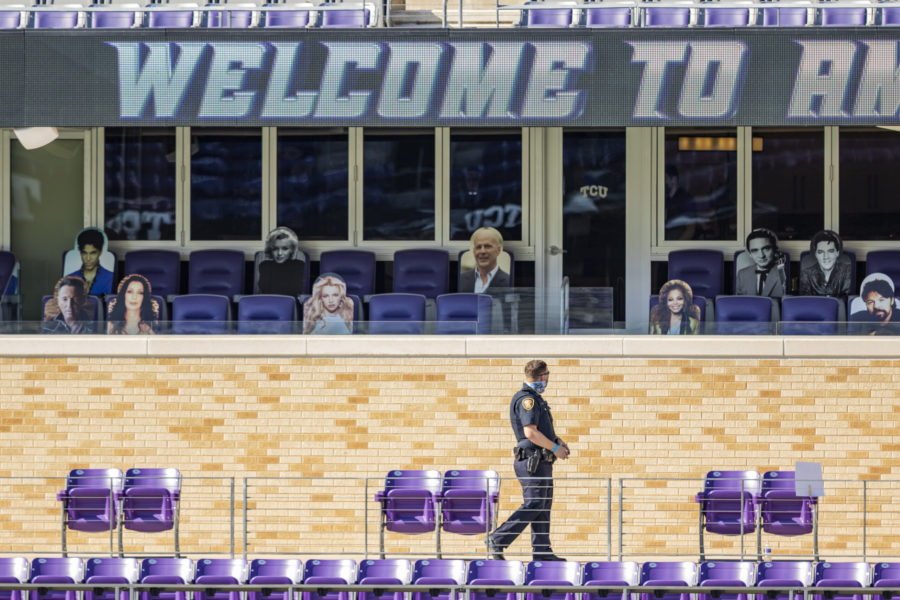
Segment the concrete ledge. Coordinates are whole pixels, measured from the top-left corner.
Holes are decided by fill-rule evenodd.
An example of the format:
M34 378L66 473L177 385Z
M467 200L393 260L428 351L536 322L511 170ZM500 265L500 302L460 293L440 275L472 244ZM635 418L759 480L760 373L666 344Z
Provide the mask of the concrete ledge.
M723 357L735 358L778 357L783 356L784 338L776 336L631 336L623 338L623 356L634 357Z
M900 357L900 337L862 336L846 336L834 337L812 336L791 336L784 338L784 355L788 357L803 357L852 358L857 357L890 358Z
M147 336L147 355L172 357L181 356L303 356L307 354L307 337L290 335L196 335L192 336L178 335L161 335L157 336Z
M623 353L623 338L616 336L473 336L466 339L467 356L537 357L554 356L565 357L620 357Z
M361 336L330 336L319 335L307 337L307 347L309 356L392 356L411 357L428 356L433 357L452 356L467 356L466 347L467 336L409 335Z

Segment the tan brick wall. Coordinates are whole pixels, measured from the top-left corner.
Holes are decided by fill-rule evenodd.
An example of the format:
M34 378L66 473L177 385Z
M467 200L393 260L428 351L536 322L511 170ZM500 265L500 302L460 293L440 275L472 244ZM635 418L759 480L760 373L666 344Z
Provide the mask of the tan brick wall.
M242 545L243 478L247 477L250 553L295 552L305 555L377 549L377 516L367 504L389 469L496 468L505 479L513 477L509 452L514 444L507 417L509 398L520 382L523 359L419 358L72 358L0 358L0 477L0 533L0 548L27 555L59 551L59 505L54 498L68 469L83 467L173 466L185 475L182 545L190 553L228 552L231 481L234 477L237 551ZM550 359L552 374L547 394L559 434L570 443L574 457L558 468L553 535L558 553L603 557L607 547L607 477L612 478L613 533L617 532L619 479L624 477L625 554L696 553L696 491L708 469L792 469L796 460L821 461L830 486L822 510L821 545L825 556L859 555L861 548L863 479L866 483L869 555L900 555L900 511L892 501L900 473L900 360L851 359L597 359ZM170 552L168 534L125 534L130 552ZM389 550L422 555L432 552L433 538L389 535ZM446 535L444 544L451 556L483 552L481 538ZM107 547L102 534L70 534L75 552L102 553ZM503 483L501 518L505 518L521 498L513 479ZM784 552L809 553L809 540L780 540L776 547ZM734 538L711 537L708 545L725 554L740 548ZM513 549L527 553L526 538Z

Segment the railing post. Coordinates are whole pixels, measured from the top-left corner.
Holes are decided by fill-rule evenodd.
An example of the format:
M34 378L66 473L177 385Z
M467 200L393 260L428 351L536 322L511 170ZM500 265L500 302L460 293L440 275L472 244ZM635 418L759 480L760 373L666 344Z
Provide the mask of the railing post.
M867 481L863 479L863 502L862 513L863 517L862 530L862 537L863 541L862 546L862 558L864 563L867 558Z
M229 478L230 482L230 556L233 560L235 552L235 479L233 476Z
M624 489L624 480L620 478L619 481L619 503L618 510L619 514L618 535L618 560L623 561L623 507Z
M611 513L612 505L612 489L611 491L612 478L608 476L607 481L607 560L611 562L612 560L612 517Z
M242 533L243 541L243 557L246 562L248 554L248 477L244 477L243 480L243 529Z
M364 482L364 555L364 559L368 559L368 510L369 504L368 481L368 477L364 477ZM384 559L384 556L379 557ZM383 551L383 545L381 547Z

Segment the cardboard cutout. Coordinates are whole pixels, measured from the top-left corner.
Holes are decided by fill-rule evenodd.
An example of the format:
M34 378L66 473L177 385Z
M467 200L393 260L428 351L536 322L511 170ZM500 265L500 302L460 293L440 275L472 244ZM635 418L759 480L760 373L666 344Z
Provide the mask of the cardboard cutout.
M649 334L678 335L694 335L699 333L700 327L700 308L695 305L691 286L682 280L670 280L661 287L658 298L658 303L650 310Z
M843 253L843 243L840 237L836 232L829 230L823 230L814 235L810 244L810 252L802 258L799 291L799 295L845 297L851 293L851 266L849 257Z
M303 330L305 334L319 334L340 335L352 333L353 329L354 305L353 300L347 296L347 287L345 281L338 275L334 273L324 273L317 278L313 285L311 297L304 302L303 311L304 326Z
M279 294L297 296L305 292L304 287L306 272L306 263L304 253L300 250L298 236L294 231L287 227L276 227L266 236L265 247L264 251L256 253L254 271L254 293L261 294Z
M89 298L84 280L75 276L65 276L56 283L52 295L44 304L43 310L42 333L55 334L73 334L96 333L96 324L94 317L97 299Z
M751 232L747 237L744 251L737 255L734 267L736 275L735 295L754 295L780 298L784 296L788 287L787 266L787 259L784 253L779 249L777 236L770 229L760 228Z
M882 273L872 273L863 280L860 287L860 295L851 301L849 309L850 333L857 335L900 335L900 303L895 296L895 290L892 278Z
M65 252L63 267L63 275L70 275L82 278L88 286L88 293L94 295L103 295L112 293L113 282L116 260L115 255L109 252L107 236L103 230L92 227L81 230L76 236L73 250Z
M107 334L154 334L158 328L159 316L159 305L152 297L152 291L149 281L143 276L139 274L131 274L124 277L119 284L116 297L109 301Z
M459 292L469 293L476 292L488 293L492 290L510 287L511 257L506 251L502 250L502 237L496 229L489 227L477 229L472 235L470 241L470 249L462 254L459 261ZM477 282L480 270L493 271L494 267L499 267L487 284Z

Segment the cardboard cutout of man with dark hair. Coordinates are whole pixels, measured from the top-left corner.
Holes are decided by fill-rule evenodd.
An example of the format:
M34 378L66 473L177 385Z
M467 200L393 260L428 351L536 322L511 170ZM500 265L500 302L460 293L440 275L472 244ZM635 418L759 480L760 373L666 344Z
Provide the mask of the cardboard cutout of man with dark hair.
M895 290L893 281L887 275L880 273L872 273L865 278L861 285L859 298L855 298L851 304L850 323L851 321L850 333L858 335L900 335L900 307L895 297Z
M814 235L810 243L810 253L801 260L801 267L799 291L801 296L820 296L845 297L849 295L851 290L851 266L849 258L843 253L843 244L841 238L836 232L829 230L823 230Z
M746 239L745 245L746 251L738 255L735 265L737 272L737 280L735 294L740 295L750 295L780 298L784 296L787 285L787 278L785 270L785 256L778 246L778 238L774 232L765 228L759 228L750 232Z
M113 271L115 267L115 257L108 249L107 235L100 229L93 227L82 229L76 236L74 249L67 252L64 259L64 275L79 277L85 281L89 295L103 295L112 293L113 283Z

